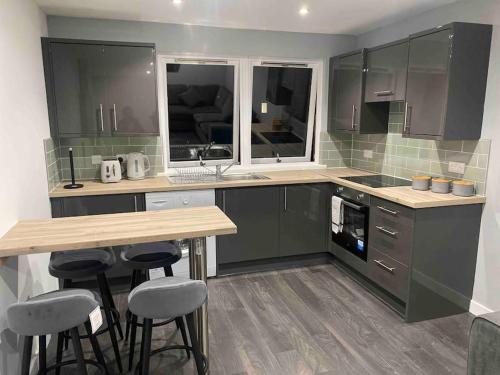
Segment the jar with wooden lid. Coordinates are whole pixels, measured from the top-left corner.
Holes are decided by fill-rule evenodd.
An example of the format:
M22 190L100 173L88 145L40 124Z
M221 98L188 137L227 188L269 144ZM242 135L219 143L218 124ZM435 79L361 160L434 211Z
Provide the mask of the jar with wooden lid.
M432 180L432 184L431 191L435 193L446 194L450 192L450 186L451 180L446 178L433 178Z

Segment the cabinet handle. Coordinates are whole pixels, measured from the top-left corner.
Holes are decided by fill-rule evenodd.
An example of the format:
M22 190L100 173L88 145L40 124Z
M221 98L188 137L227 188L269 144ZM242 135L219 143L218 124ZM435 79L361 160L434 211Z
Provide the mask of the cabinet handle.
M287 188L285 185L284 192L284 211L287 211Z
M403 133L407 133L409 131L411 123L411 106L408 105L408 102L405 103L404 122Z
M378 96L390 96L394 95L394 92L391 90L387 90L383 91L375 91L374 94Z
M134 195L134 209L136 213L138 210L137 197L138 196Z
M223 203L223 212L226 213L226 192L224 189L222 193Z
M395 267L390 267L386 265L380 260L374 260L375 263L380 267L386 271L390 273L394 273Z
M354 105L352 105L352 112L351 127L353 131L355 128L355 122L356 106Z
M156 201L153 201L152 204L163 204L169 202L166 200L160 200Z
M116 109L116 105L114 103L113 105L113 110L114 126L114 130L116 131L118 130L117 127Z
M378 209L382 211L390 214L397 217L398 213L399 212L391 210L386 208L382 206L377 206Z
M377 229L382 232L390 236L395 237L396 237L397 233L398 232L394 232L387 229L381 226L376 226Z
M101 103L99 106L100 115L101 127L101 132L104 132L104 128L103 115L103 106Z

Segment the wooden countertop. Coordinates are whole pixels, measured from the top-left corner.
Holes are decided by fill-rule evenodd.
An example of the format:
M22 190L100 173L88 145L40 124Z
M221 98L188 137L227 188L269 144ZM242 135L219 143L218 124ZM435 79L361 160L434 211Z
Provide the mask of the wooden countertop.
M60 185L48 195L52 198L97 195L171 191L256 186L331 182L356 189L374 196L392 201L413 208L426 208L456 205L479 204L485 203L486 196L459 197L449 194L440 194L429 191L417 191L407 187L373 188L345 180L340 177L371 175L375 173L349 168L331 168L327 169L294 170L266 172L255 172L270 178L262 180L247 180L186 184L172 184L167 177L156 177L138 181L123 180L118 183L104 184L98 181L85 181L83 189L67 190Z
M219 235L233 234L237 232L236 226L218 207L210 206L209 207L189 208L155 211L70 217L41 220L32 220L20 221L0 239L0 259L5 257L57 251L75 250L89 248L153 242L187 238L192 238Z

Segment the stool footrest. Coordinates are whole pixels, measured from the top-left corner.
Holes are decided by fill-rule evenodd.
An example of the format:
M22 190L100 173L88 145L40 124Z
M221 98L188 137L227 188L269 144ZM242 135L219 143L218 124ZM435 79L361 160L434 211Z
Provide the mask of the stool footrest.
M159 353L170 350L188 350L192 352L193 352L193 348L191 346L183 345L173 345L171 346L165 346L151 351L150 356L152 356ZM202 354L203 365L204 369L204 373L207 374L208 370L208 360L204 354ZM134 374L138 374L141 366L141 361L139 361L134 372Z
M37 374L38 375L43 375L47 373L62 367L70 365L77 364L77 359L72 359L74 360L69 360L54 364L48 367L44 370L40 370ZM95 367L99 369L104 375L105 373L105 368L99 363L95 361L87 359L84 360L84 361L86 365L90 365Z

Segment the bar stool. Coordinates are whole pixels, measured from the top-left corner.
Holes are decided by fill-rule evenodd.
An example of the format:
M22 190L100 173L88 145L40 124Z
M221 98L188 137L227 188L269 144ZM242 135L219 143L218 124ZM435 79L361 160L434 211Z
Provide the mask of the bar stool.
M149 375L150 356L170 349L183 349L192 351L194 356L198 375L206 374L208 367L208 360L202 353L197 338L193 313L207 301L207 285L202 281L173 276L155 279L145 282L138 286L128 296L129 309L133 314L144 318L143 339L141 345L141 359L137 367L141 375ZM191 341L191 346L185 345L168 346L151 351L151 344L153 319L170 319L176 317L185 317Z
M125 246L120 254L122 260L124 265L132 270L132 274L130 291L145 281L149 280L149 270L157 268L163 268L166 277L173 277L172 265L179 261L182 257L182 251L178 246L171 242L167 241L150 243ZM138 323L138 317L127 311L127 321L125 337L127 341L130 333L129 352L129 370L132 370L137 327L143 327L143 324ZM154 327L162 326L170 323L175 320L177 328L180 330L185 345L187 345L187 336L183 318L181 317L173 317L176 319L171 319L153 324ZM190 358L190 351L186 350L188 358Z
M41 294L26 301L13 304L7 308L7 320L9 328L14 332L24 338L22 363L21 368L21 375L29 375L32 349L33 337L38 335L39 345L39 373L43 374L66 365L77 364L79 374L87 375L87 364L95 366L108 375L108 371L96 337L92 332L89 315L99 305L92 292L82 289L68 289ZM58 334L59 336L66 330L70 330L76 359L63 362L58 361L53 365L47 368L46 357L46 335ZM97 362L84 358L78 331L78 327L84 324L97 360Z
M71 288L73 279L84 277L95 277L97 281L99 293L107 324L107 328L99 331L97 335L109 332L119 372L123 372L122 364L115 330L115 326L121 339L123 339L123 334L120 322L120 316L116 308L105 273L117 262L113 252L109 247L105 249L87 249L75 251L57 252L52 252L49 264L49 273L53 276L63 280L63 289ZM63 341L64 336L58 337L57 350L57 357L59 361L62 357Z

